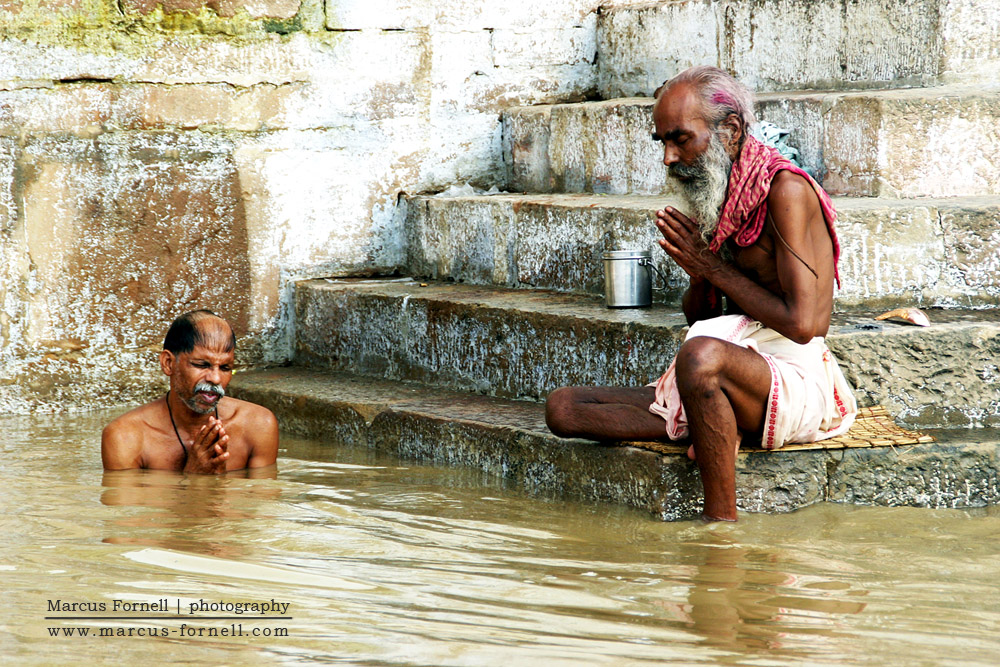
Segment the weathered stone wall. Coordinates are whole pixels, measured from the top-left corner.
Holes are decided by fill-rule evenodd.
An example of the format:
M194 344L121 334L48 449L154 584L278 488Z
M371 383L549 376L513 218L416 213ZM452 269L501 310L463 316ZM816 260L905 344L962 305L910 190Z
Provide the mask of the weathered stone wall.
M596 0L489 3L419 0L3 0L0 13L0 410L22 412L135 401L161 390L153 360L169 320L188 308L209 307L231 319L239 331L242 363L275 362L287 358L291 280L308 276L392 272L404 259L404 232L395 204L400 192L436 191L458 182L487 188L503 182L499 114L503 107L583 99L595 89Z
M615 6L602 12L598 28L599 92L604 98L651 95L662 82L688 66L708 64L725 68L758 92L782 90L876 88L995 80L1000 58L1000 4L993 0L675 0L639 6Z

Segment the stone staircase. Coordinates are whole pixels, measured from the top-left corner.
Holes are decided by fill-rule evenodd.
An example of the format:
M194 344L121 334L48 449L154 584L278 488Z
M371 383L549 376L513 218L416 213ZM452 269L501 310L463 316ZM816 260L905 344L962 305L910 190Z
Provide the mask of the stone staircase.
M502 118L507 194L453 197L415 195L404 199L408 254L403 279L334 279L305 281L296 285L296 367L241 375L233 385L237 394L274 408L286 429L316 437L332 437L439 461L474 465L540 492L631 504L670 520L690 516L700 505L697 469L682 457L556 438L545 430L541 400L556 387L574 384L643 385L662 374L683 338L685 324L676 303L686 280L661 252L655 253L668 287L649 310L609 310L603 306L603 252L623 248L655 248L654 210L676 201L651 134L651 99L619 96L647 93L688 64L719 63L761 90L758 116L793 130L790 142L835 198L843 256L834 323L828 339L863 405L883 404L906 426L925 427L1000 427L1000 178L992 165L1000 151L1000 48L1000 34L987 28L961 28L970 3L925 0L918 2L673 2L604 11L598 21L598 81L604 101L509 109ZM748 511L783 511L822 500L939 506L981 505L1000 501L996 440L989 428L939 433L939 443L907 448L741 454L738 465L738 506ZM930 309L931 328L873 323L872 314L902 304ZM980 12L1000 17L992 2Z

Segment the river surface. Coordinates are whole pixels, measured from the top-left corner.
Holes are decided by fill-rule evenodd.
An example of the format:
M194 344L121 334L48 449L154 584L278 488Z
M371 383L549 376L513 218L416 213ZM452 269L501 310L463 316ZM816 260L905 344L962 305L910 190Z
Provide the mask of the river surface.
M153 664L313 664L534 665L627 664L838 665L995 665L1000 663L1000 511L855 507L827 503L784 515L742 515L739 524L662 523L639 511L530 495L474 471L424 466L353 448L283 437L277 476L205 477L146 472L102 473L99 455L99 429L119 411L76 416L0 418L0 582L0 661L9 664L92 664L143 661ZM266 603L276 609L236 614L234 605Z

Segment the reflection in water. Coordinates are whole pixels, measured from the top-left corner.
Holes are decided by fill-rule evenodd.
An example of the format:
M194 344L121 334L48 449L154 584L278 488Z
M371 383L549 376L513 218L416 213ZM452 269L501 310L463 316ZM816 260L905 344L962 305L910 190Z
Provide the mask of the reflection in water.
M1000 570L1000 510L939 511L822 505L782 516L743 515L739 524L663 523L627 509L528 496L477 471L422 467L364 451L284 437L280 472L214 477L155 471L101 472L98 451L99 431L111 414L1 420L0 570L9 611L0 620L0 655L22 665L140 659L162 663L264 664L325 662L433 664L624 664L649 663L864 664L937 664L943 654L969 665L994 663L1000 652L1000 592L993 573ZM287 637L194 639L171 636L138 642L53 640L45 616L49 599L84 602L153 601L165 598L181 603L272 600L288 604ZM136 620L63 622L69 626L139 627ZM246 628L264 628L267 621L246 619ZM163 629L178 629L182 621L162 620Z
M833 636L842 626L836 618L841 615L859 613L865 609L865 603L816 593L827 590L841 595L850 584L832 581L808 583L808 579L781 571L794 563L783 562L777 553L763 549L750 549L728 541L717 544L690 545L701 563L687 572L690 582L686 604L663 603L666 609L673 611L672 617L684 623L705 639L707 645L733 650L766 649L789 649L789 654L806 658L823 636ZM797 650L790 638L797 634L809 634L809 651ZM849 591L857 596L865 591Z
M231 471L225 475L185 475L179 472L158 470L124 470L103 472L100 503L110 506L133 506L163 510L155 514L125 515L112 521L109 525L129 529L103 538L105 543L156 546L224 557L238 557L243 550L226 545L235 534L234 522L253 519L260 503L277 499L281 493L279 488L241 485L233 480L260 479L277 479L277 466ZM211 539L206 540L206 528L210 533Z

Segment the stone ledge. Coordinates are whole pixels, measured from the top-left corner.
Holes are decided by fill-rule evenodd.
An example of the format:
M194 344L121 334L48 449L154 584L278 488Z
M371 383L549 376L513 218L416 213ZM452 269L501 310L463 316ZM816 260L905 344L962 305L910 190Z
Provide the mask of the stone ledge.
M790 129L789 144L800 149L805 168L823 178L823 186L834 195L898 197L1000 195L1000 178L992 166L994 157L1000 150L1000 141L993 130L1000 115L1000 91L996 85L955 85L913 89L827 92L799 91L759 95L758 117ZM590 192L608 194L671 194L672 188L663 165L661 147L652 140L652 98L624 98L604 101L514 108L503 111L503 143L509 190L532 192Z
M640 386L658 378L667 368L687 331L681 314L662 305L648 309L607 309L600 298L539 290L500 289L449 283L422 283L410 280L343 280L321 279L298 282L295 289L296 363L313 368L417 382L505 397L539 399L557 387L569 385ZM863 405L882 404L893 416L912 426L1000 426L1000 311L932 310L932 327L923 328L889 322L877 329L857 329L856 325L876 325L870 313L837 314L827 339Z
M315 439L330 439L393 453L406 458L473 467L513 481L531 492L622 504L645 510L666 521L695 517L701 505L700 479L695 465L681 455L663 455L630 447L611 447L580 440L566 440L551 435L544 426L543 406L539 403L503 400L403 383L316 372L301 368L285 368L238 374L229 388L234 396L261 404L274 411L284 431ZM738 508L748 512L785 512L826 500L862 504L956 507L982 506L1000 501L997 482L1000 445L996 433L949 432L943 441L910 447L792 452L742 452L737 463Z
M598 90L605 98L639 94L649 95L665 80L691 65L716 64L761 90L797 88L855 88L914 85L940 80L993 81L1000 37L996 30L1000 9L996 3L920 0L888 3L875 0L791 2L787 0L729 0L704 2L657 2L637 6L606 7L598 19Z
M657 299L674 304L687 283L686 275L655 246L659 235L654 226L654 211L668 204L684 206L676 197L660 196L571 194L500 195L467 197L407 197L407 272L413 275L483 284L554 289L593 294L604 294L602 254L605 250L651 248L656 267L667 276L670 290ZM842 288L836 292L837 308L890 308L905 305L956 307L1000 306L1000 233L1000 197L902 199L840 198L835 199L842 252L841 272Z

